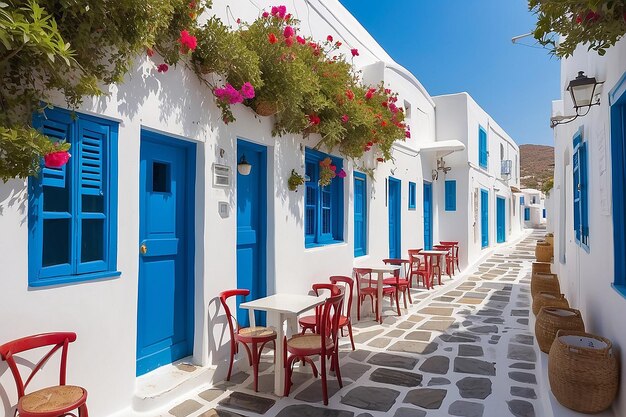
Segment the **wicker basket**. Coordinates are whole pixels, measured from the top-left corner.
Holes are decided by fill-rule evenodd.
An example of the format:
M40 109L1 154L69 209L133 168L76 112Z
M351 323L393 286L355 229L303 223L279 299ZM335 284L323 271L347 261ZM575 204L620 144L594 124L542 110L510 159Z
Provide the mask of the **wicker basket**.
M535 251L535 255L538 262L550 262L552 258L553 254L553 246L548 243L544 241L538 241Z
M533 275L537 273L551 273L551 264L547 262L533 262L532 267L532 273Z
M559 330L549 353L548 372L549 380L552 392L560 404L575 411L585 413L597 413L610 407L617 393L619 373L617 360L612 350L612 345L609 339L582 332Z
M543 292L539 292L533 299L532 309L534 316L538 314L542 307L548 307L569 308L569 304L564 295L562 294L554 294Z
M543 292L549 293L560 294L560 286L557 274L545 273L536 273L531 276L531 293L534 298L538 293Z
M546 242L550 244L550 245L554 245L554 235L551 233L547 233L549 234L546 234L545 238L544 238Z
M270 116L276 114L278 110L276 103L271 102L263 100L260 100L255 102L254 110L258 115L263 116Z
M583 320L579 310L567 308L543 307L537 316L535 327L535 333L540 349L545 353L549 353L552 344L559 330L576 331L584 332L585 328Z

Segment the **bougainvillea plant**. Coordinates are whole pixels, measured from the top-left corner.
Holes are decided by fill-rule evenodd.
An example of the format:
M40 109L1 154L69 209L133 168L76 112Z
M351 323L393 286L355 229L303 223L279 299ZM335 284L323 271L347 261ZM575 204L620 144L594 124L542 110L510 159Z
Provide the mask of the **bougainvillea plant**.
M550 47L552 53L559 57L569 57L580 43L587 45L588 49L597 51L599 55L604 55L607 49L613 45L626 34L626 2L619 0L529 0L529 7L537 16L538 20L533 34L540 44ZM561 38L557 39L555 34L560 34Z

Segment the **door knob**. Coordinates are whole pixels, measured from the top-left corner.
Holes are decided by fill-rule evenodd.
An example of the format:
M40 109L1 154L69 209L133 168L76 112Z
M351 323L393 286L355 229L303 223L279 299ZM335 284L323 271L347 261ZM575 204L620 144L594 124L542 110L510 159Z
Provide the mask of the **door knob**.
M146 254L148 250L146 245L144 242L142 245L141 243L140 250L141 254Z

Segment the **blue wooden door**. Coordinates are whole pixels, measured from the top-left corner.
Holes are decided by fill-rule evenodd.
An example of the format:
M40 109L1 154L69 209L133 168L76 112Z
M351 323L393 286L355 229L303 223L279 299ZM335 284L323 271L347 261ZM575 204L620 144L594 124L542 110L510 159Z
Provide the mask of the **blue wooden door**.
M432 249L433 242L433 238L432 197L432 184L424 181L423 190L423 199L424 221L424 248L428 250Z
M140 160L140 222L137 343L136 375L141 375L161 366L190 355L193 347L193 267L194 249L193 244L195 153L195 145L149 132L143 131L141 135Z
M497 242L502 243L506 241L506 231L505 224L506 226L505 209L505 199L501 197L497 197L497 225L496 223L497 229Z
M401 181L395 178L389 177L388 182L388 207L389 229L389 258L401 258Z
M237 140L237 161L244 156L252 166L249 175L237 174L237 288L250 289L250 294L247 298L248 301L261 298L267 295L266 267L266 174L266 148L243 140ZM249 326L248 310L237 308L237 320L241 326ZM265 314L261 312L256 312L255 320L258 325L265 325ZM238 304L244 300L237 299Z
M489 194L487 190L481 189L481 243L483 248L488 247L489 245Z
M354 256L357 257L367 255L367 220L366 177L364 173L354 172Z

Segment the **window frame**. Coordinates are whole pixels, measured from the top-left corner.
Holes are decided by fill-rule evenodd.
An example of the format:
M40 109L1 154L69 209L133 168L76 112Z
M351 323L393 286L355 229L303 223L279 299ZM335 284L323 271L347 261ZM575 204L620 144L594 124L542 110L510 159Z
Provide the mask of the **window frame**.
M587 142L583 140L583 127L582 125L573 138L572 172L573 178L573 204L575 240L578 245L589 252L589 199L588 186L589 186L588 151Z
M416 183L414 182L410 182L409 180L408 187L408 209L411 210L416 210Z
M478 154L479 158L479 166L484 169L488 169L488 164L489 166L488 159L489 155L488 148L489 148L488 143L488 137L486 129L479 125L478 140L478 144L479 150ZM483 134L484 136L484 147L483 144Z
M327 157L331 158L333 164L337 167L337 171L343 168L343 159L307 147L305 150L305 171L308 177L305 183L304 208L304 228L305 248L312 248L340 243L344 242L343 234L344 228L343 222L344 214L344 179L337 177L333 178L330 185L326 187L320 187L318 183L319 175L319 162ZM330 232L325 232L322 230L324 210L328 210L330 218ZM308 234L308 218L307 209L314 209L314 222L312 234ZM310 189L315 195L315 204L308 204L307 200ZM329 200L328 207L322 207L323 197L328 197ZM308 164L312 164L313 168L313 175L307 174Z
M444 187L444 199L445 199L444 203L445 211L457 211L457 204L456 200L457 192L457 180L445 180Z
M613 288L626 299L626 215L624 211L626 206L626 180L618 181L626 176L626 92L626 71L609 93L609 101L611 152L612 200L614 256L614 277Z
M40 130L47 129L43 124L66 126L66 140L72 144L70 151L72 155L66 166L56 172L63 172L63 182L55 182L49 174L54 171L44 167L39 177L29 177L28 182L29 261L28 282L29 287L43 287L62 284L83 282L98 279L115 277L121 275L117 268L117 242L118 180L117 152L119 123L101 118L56 107L33 115L33 127ZM69 254L69 263L47 266L42 266L44 246L43 226L44 220L68 219L70 224L68 248ZM100 150L101 188L100 195L103 195L102 212L82 211L83 197L90 195L99 195L90 183L86 169L88 137L82 133L87 130L102 134L102 141ZM103 220L102 249L102 260L81 261L82 241L82 220ZM56 211L44 212L44 186L48 186L68 189L68 212ZM57 185L64 184L63 188ZM92 192L87 191L91 187Z

